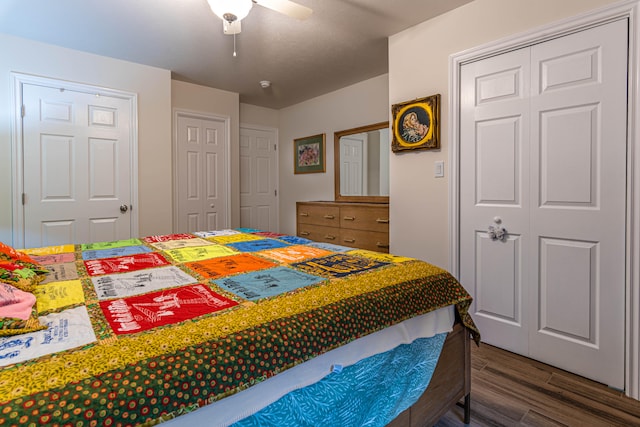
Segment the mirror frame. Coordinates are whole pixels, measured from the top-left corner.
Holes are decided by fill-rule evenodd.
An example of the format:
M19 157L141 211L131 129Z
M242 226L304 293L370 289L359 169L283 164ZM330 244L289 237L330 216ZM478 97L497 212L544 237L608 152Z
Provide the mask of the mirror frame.
M345 130L334 132L334 193L335 201L352 202L385 203L389 203L389 196L344 196L340 194L340 139L342 136L356 134L380 129L389 128L389 122L386 121L373 124Z

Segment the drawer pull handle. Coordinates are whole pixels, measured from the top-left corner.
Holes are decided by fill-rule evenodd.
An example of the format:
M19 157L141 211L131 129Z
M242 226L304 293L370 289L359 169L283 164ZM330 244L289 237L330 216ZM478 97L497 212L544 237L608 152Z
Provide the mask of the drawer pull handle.
M305 231L303 231L299 233L302 236L306 236L310 235L310 233Z
M335 240L336 238L335 236L331 235L325 235L325 239L331 240Z
M327 214L323 216L325 217L323 218L328 219L333 219L336 217L333 215Z
M351 243L355 243L355 239L344 239L344 242Z
M310 215L306 212L300 212L300 216L307 217Z
M356 218L354 217L344 216L346 217L343 217L344 220L349 221L355 221Z
M382 223L386 224L389 223L389 219L381 219L380 218L376 219L377 224L378 223Z
M376 244L377 247L384 248L389 248L389 244L385 244L378 242Z

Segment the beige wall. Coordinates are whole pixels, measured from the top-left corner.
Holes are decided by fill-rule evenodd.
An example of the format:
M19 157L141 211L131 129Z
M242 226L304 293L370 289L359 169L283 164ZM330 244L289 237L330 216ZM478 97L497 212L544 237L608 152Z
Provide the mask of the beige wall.
M172 108L193 112L209 114L230 118L231 139L230 166L231 170L229 175L231 192L230 198L231 210L230 227L239 227L239 129L240 113L239 94L232 92L212 88L179 81L171 80L171 100Z
M296 230L295 205L296 201L334 200L334 154L333 145L334 132L388 120L389 116L388 79L385 74L281 110L279 120L279 141L280 197L279 201L280 221L280 233L295 234ZM293 139L315 135L321 133L326 133L326 173L295 174L293 170Z
M445 268L449 267L449 187L449 142L447 136L449 121L448 65L450 55L515 34L520 33L614 2L613 0L541 0L533 2L528 0L476 0L466 5L393 36L389 39L389 102L393 104L438 93L442 94L441 117L442 149L435 151L414 152L392 155L390 160L391 182L390 195L391 199L390 226L391 252L423 259ZM445 178L433 178L434 161L445 160Z
M241 125L253 125L262 126L268 128L278 128L279 122L279 111L273 109L240 103L240 115Z
M139 156L138 165L139 198L137 207L139 214L139 234L146 235L170 232L172 219L170 191L158 191L158 188L171 188L171 176L165 172L171 169L171 88L170 71L57 47L0 34L0 115L0 241L13 244L12 231L12 166L11 162L12 130L12 114L13 102L10 72L17 72L138 93L138 140Z

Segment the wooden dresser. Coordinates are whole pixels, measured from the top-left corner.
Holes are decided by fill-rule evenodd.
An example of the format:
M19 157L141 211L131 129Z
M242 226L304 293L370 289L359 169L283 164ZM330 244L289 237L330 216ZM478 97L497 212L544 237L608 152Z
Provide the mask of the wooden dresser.
M315 241L331 243L344 246L371 250L389 253L389 204L334 202L296 202L297 218L297 235Z

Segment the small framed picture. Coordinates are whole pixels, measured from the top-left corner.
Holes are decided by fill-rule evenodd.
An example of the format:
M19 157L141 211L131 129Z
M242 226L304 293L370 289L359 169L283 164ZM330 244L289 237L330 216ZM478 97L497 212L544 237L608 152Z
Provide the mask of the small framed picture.
M407 150L430 149L440 149L440 94L430 96L393 105L392 110L393 124L392 129L392 151L397 152Z
M296 174L325 172L325 133L302 138L294 139L294 173Z

